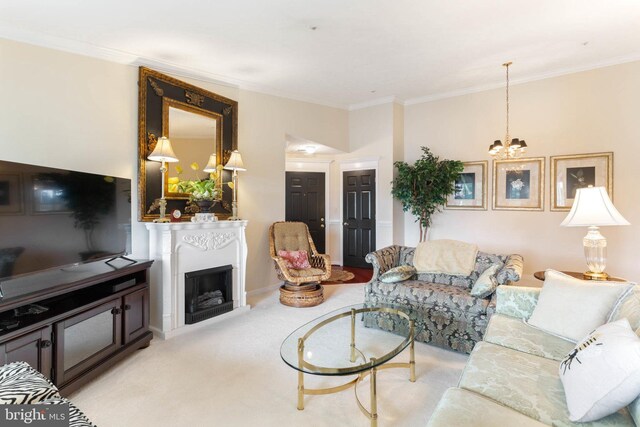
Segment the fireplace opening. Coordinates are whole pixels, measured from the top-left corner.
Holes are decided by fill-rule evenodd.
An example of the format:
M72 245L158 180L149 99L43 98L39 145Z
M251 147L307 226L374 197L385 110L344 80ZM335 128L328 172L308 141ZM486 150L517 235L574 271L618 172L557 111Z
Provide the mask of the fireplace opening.
M185 273L185 324L191 324L199 322L233 310L232 279L232 265L227 265L218 267Z

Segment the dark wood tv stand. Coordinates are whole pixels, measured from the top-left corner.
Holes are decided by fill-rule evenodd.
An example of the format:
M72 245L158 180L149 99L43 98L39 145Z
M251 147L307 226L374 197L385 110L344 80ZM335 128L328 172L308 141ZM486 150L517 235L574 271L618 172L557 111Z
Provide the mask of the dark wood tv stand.
M0 365L16 361L25 361L41 372L59 388L62 395L69 394L125 357L138 349L147 347L152 339L152 333L149 329L149 268L154 261L120 262L116 260L108 264L101 261L21 277L0 284L3 296L0 300Z

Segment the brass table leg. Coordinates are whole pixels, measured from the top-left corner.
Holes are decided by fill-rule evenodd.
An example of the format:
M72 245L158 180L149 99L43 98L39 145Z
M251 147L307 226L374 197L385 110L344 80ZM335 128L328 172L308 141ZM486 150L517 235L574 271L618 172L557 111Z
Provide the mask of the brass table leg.
M410 335L411 339L410 346L410 360L409 364L410 372L410 382L416 382L415 367L415 363L414 344L415 342L414 337L415 333L414 322L412 319L410 322Z
M355 338L355 329L356 311L355 309L351 309L351 340L350 349L351 347L350 360L353 364L354 363L356 359Z
M371 427L377 427L377 420L378 416L377 411L377 403L376 380L376 375L377 369L375 366L371 368L370 381L370 411ZM375 358L371 358L371 362L375 365Z
M298 340L298 360L299 364L298 379L298 397L297 410L304 410L304 375L302 371L303 365L304 339L300 338Z

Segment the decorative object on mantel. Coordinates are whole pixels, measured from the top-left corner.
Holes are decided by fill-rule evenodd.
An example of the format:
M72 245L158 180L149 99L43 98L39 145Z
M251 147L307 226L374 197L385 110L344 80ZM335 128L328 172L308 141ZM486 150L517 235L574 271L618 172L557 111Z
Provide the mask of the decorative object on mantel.
M161 174L161 196L159 200L159 218L155 219L154 222L170 222L170 219L166 217L166 203L164 187L165 183L165 177L167 170L166 163L169 162L173 163L178 161L178 159L174 153L169 139L163 136L164 137L159 138L153 152L148 156L148 160L161 162L161 166L160 170Z
M191 222L198 223L206 223L218 221L218 219L215 214L208 212L197 212L199 213L195 213L193 217L191 218Z
M613 152L603 152L586 154L554 156L550 157L551 179L551 211L569 211L573 204L577 189L592 186L598 187L602 186L607 189L609 197L613 198Z
M426 241L428 228L431 224L432 217L436 212L440 211L447 201L448 196L455 192L455 181L464 168L464 164L460 161L454 160L442 160L431 152L428 147L421 147L423 154L412 166L402 160L393 163L398 173L392 184L392 196L401 202L404 212L408 211L414 215L420 227L420 241Z
M544 187L545 157L525 158L513 160L493 160L493 210L519 210L540 211L544 210Z
M488 162L486 161L463 162L464 168L455 180L455 191L448 196L445 209L470 210L487 210Z
M233 171L232 182L233 195L232 206L232 215L228 220L239 220L238 214L237 199L237 181L238 183L237 172L240 171L247 171L243 164L242 158L238 150L234 150L231 154L229 160L224 167L225 170L229 170Z
M588 227L588 232L583 240L584 252L589 271L584 273L584 278L592 280L607 280L608 276L604 271L606 266L606 250L607 244L606 239L599 231L599 226L629 225L628 221L619 213L612 203L604 187L591 187L577 189L574 203L571 210L560 226L572 227L579 226Z
M495 159L502 159L507 160L520 157L526 150L527 146L526 142L517 138L511 139L509 124L509 114L510 110L509 95L509 67L513 62L507 62L502 64L506 69L506 134L504 143L499 140L495 140L494 143L489 146L489 154Z

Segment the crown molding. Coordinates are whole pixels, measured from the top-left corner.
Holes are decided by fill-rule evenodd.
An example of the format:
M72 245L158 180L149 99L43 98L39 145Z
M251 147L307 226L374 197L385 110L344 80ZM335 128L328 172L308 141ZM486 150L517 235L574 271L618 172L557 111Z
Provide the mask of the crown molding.
M504 82L494 83L470 87L459 90L437 93L403 100L395 96L390 96L359 103L347 105L310 97L305 97L238 79L184 66L166 61L160 61L120 50L102 47L91 43L78 41L48 34L13 27L1 26L0 31L0 38L21 42L42 47L132 66L144 66L151 67L159 71L177 76L263 94L338 109L352 111L389 103L396 103L407 106L492 90L504 87ZM640 53L616 57L581 66L568 68L518 79L511 80L511 86L582 72L618 65L631 62L640 61Z
M582 66L577 67L573 67L523 78L510 80L510 86L512 86L573 74L619 65L632 62L640 61L640 53L636 54L616 57ZM461 90L445 92L408 99L403 104L407 106L429 102L497 89L506 87L504 81L499 83L494 83L466 88Z
M348 105L348 110L351 111L362 109L374 106L382 105L390 103L397 103L404 106L404 102L395 96L389 96L387 97L378 98L373 100L360 103L352 104Z
M173 76L193 79L198 81L236 88L245 91L253 92L337 109L348 110L348 105L333 103L326 100L302 96L241 80L197 69L187 67L167 61L160 61L132 53L110 48L103 47L89 43L32 31L8 27L0 27L0 38L29 44L41 47L94 58L136 67L145 66Z

